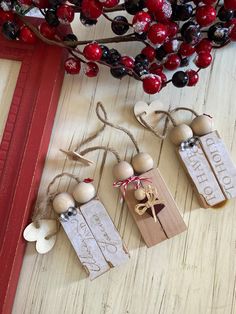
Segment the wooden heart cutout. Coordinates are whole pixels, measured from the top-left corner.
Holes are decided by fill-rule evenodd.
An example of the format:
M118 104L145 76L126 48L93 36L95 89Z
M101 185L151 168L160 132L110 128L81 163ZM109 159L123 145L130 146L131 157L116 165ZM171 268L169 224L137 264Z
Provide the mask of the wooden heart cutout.
M31 242L35 242L36 240L36 249L39 254L44 254L50 251L53 247L56 241L56 235L52 236L48 239L46 237L57 232L57 223L55 220L49 219L48 220L44 219L46 220L40 220L39 223L39 228L37 228L34 222L33 222L26 227L23 233L23 236L25 240Z
M158 100L155 100L149 104L143 101L138 101L134 106L134 114L137 120L145 127L145 126L139 118L140 114L145 113L142 117L144 118L146 122L152 126L154 128L156 128L157 125L160 121L161 120L165 121L165 119L163 119L163 115L159 114L156 114L155 111L160 110L165 110L165 105L164 107L163 103Z

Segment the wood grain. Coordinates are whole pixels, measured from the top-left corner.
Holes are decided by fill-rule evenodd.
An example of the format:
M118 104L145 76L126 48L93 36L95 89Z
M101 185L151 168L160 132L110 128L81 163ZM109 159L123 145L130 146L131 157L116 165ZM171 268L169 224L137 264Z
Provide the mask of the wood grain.
M231 154L233 161L236 162L236 108L235 104L236 94L236 71L235 45L213 52L213 62L210 68L200 71L200 83L194 88L178 89L170 85L158 95L150 97L144 94L140 83L127 78L120 81L113 79L107 69L101 68L99 78L89 79L82 75L65 77L44 173L41 183L39 198L43 197L47 186L53 176L64 170L69 171L84 178L94 177L99 195L127 246L131 255L130 262L109 272L92 282L85 280L85 274L63 230L59 234L55 248L46 256L37 255L32 244L28 244L25 256L13 310L13 314L95 314L236 314L236 204L235 200L229 201L222 210L201 209L191 186L182 166L176 157L175 149L169 140L161 141L140 126L133 115L133 105L140 99L148 102L157 98L164 104L166 109L182 106L190 107L201 113L210 113L214 118L215 125ZM97 163L93 166L86 168L65 159L58 148L71 148L101 126L95 116L95 107L98 100L103 101L109 114L113 120L132 130L142 150L151 154L175 200L188 227L187 231L148 250L126 206L120 202L120 196L117 190L112 188L112 167L115 161L111 155L104 156L103 152L93 152L88 157ZM134 152L134 148L125 134L108 128L93 144L114 145L121 155L129 160ZM80 39L112 36L110 25L103 20L98 22L96 28L79 28L77 18L73 27ZM141 43L134 47L126 44L118 46L124 54L130 52L134 55L142 49ZM66 179L60 181L56 188L61 191L65 189L72 190L73 183ZM181 113L178 120L182 121L190 119L189 113ZM99 168L105 157L105 167Z
M134 189L130 188L125 195L125 200L132 215L136 223L144 241L148 247L153 246L178 234L186 230L186 226L179 212L178 208L167 187L158 169L153 169L141 175L141 177L150 179L151 183L143 181L143 186L152 185L150 186L156 187L157 191L158 198L165 206L157 215L158 220L156 223L152 217L146 212L142 215L138 215L135 211L135 207L138 203L134 196Z

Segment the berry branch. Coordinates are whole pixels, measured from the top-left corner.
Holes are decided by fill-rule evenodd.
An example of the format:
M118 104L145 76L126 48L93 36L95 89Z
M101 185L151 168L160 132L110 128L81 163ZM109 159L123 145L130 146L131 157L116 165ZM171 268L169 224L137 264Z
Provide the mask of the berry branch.
M56 45L68 49L70 56L65 63L65 70L71 74L79 74L82 65L85 74L89 77L96 77L99 71L98 65L108 66L112 76L119 79L129 76L142 82L144 91L150 94L155 94L170 83L179 88L196 85L199 79L199 70L209 67L212 61L211 50L221 48L236 40L236 0L225 0L221 5L219 0L196 0L180 3L168 0L126 0L121 5L119 0L22 0L16 1L0 0L0 23L4 36L11 40L19 39L30 44L38 39L50 45ZM94 26L102 15L110 24L115 37L92 40L78 40L74 34L61 35L58 26L62 24L68 24L73 21L75 14L79 15L81 23L85 26ZM140 53L134 57L123 55L116 49L108 46L114 43L121 43L134 42L141 43ZM38 8L45 19L37 29L23 15L34 7ZM109 12L121 12L113 18L109 17ZM128 19L124 13L128 13L132 17ZM189 68L190 63L195 69Z

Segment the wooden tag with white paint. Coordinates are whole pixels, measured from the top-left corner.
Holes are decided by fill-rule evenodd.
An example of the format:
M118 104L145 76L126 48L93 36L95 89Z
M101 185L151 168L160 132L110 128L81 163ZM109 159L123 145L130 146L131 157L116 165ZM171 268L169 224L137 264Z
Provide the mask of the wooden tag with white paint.
M118 266L124 263L129 259L129 255L116 228L115 227L110 217L102 203L98 200L93 200L85 204L80 207L81 212L85 219L105 258L108 263L112 267Z
M158 222L155 222L152 216L146 212L142 215L138 215L135 211L135 207L138 203L134 196L134 189L128 189L125 195L125 199L127 203L129 209L136 223L147 246L150 247L155 245L186 230L186 226L179 212L178 208L167 187L158 169L153 169L141 175L140 177L148 178L151 183L149 182L142 181L143 186L150 185L157 188L158 200L163 200L163 203L165 206L157 215Z
M86 270L89 275L89 278L92 280L96 278L104 273L110 269L110 265L108 263L105 259L99 247L84 218L79 210L76 215L69 217L68 221L61 220L61 223L69 239L73 246L80 261Z
M232 161L228 151L223 141L220 137L217 131L215 131L200 137L199 140L202 147L208 160L217 179L221 188L227 199L236 198L236 170L235 166Z
M225 200L225 197L217 181L209 163L199 142L197 142L193 147L189 147L183 150L179 147L178 152L179 156L182 161L185 168L191 179L198 194L200 203L202 207L206 208L217 205Z

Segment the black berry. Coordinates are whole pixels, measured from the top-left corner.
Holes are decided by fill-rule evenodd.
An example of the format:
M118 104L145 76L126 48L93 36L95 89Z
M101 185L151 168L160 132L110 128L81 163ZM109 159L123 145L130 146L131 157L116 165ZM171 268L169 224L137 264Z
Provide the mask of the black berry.
M123 16L119 16L115 17L111 24L112 31L117 35L122 35L126 33L129 29L128 20Z
M126 69L123 65L119 65L119 66L112 67L110 70L110 72L112 75L114 77L118 79L120 79L124 77L127 73Z
M136 15L135 14L143 9L145 5L145 0L125 0L125 8L128 13L132 15Z
M19 32L19 28L18 25L12 22L8 21L9 22L5 22L2 27L2 31L4 35L7 39L14 40L17 38Z
M51 26L54 26L55 27L59 25L60 23L56 14L56 11L51 9L49 11L48 9L45 15L45 19L47 23Z
M172 81L173 85L179 88L181 88L187 85L188 81L188 75L183 71L178 71L175 73L174 74L172 78Z

